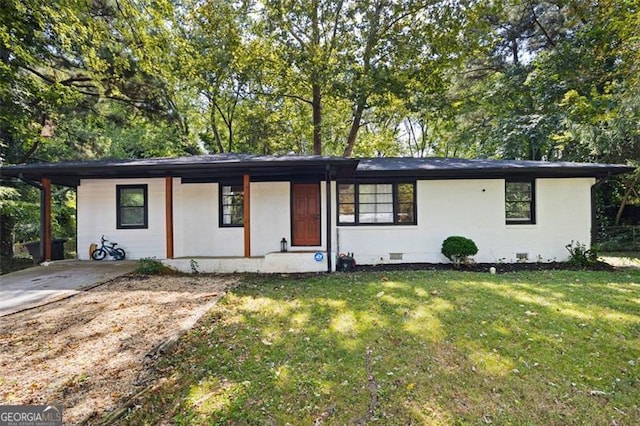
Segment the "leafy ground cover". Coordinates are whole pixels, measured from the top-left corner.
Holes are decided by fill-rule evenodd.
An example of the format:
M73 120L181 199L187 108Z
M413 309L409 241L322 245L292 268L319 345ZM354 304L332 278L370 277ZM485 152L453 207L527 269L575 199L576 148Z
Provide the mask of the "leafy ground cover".
M640 272L634 269L614 272L536 271L493 275L450 271L403 271L301 276L247 277L222 300L199 325L190 331L158 366L163 377L154 391L143 397L121 422L125 424L206 424L225 423L256 424L335 424L379 422L383 424L633 424L640 416Z
M33 260L31 258L15 257L0 257L0 275L34 266Z

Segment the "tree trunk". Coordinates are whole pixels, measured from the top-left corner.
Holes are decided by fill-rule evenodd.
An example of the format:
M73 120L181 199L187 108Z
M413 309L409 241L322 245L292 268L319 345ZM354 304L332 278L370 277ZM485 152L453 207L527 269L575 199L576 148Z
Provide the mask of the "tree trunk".
M348 136L347 143L345 149L343 153L343 157L351 157L352 153L360 126L362 117L365 107L365 101L360 101L357 106L355 110L351 128Z
M233 126L232 122L232 118L229 118L229 120L225 122L227 127L228 139L228 152L233 152L234 142Z
M379 37L380 25L380 20L384 5L384 1L377 1L372 14L368 17L370 21L370 30L367 36L366 43L364 47L363 58L363 69L362 74L366 80L371 70L371 59L373 55L373 49ZM356 87L356 102L352 124L345 149L343 153L343 157L350 157L354 147L358 131L359 131L363 114L366 108L367 101L369 97L369 89L359 81L359 87Z
M311 74L312 80L312 97L313 131L313 149L314 155L322 155L322 136L321 132L322 128L322 122L321 85L320 87L322 71L316 68ZM312 1L312 47L315 49L319 49L321 45L320 33L319 12L320 2L317 0Z
M312 84L313 98L312 102L313 116L313 149L314 155L322 155L322 137L321 133L322 127L321 95L320 86L315 82Z
M514 67L519 65L519 60L518 43L515 35L513 35L511 41L512 58Z
M11 258L14 256L13 247L13 232L15 224L15 219L11 216L3 213L0 217L0 257L7 258Z
M635 187L637 184L640 175L635 175L629 180L625 183L627 187L622 199L618 210L615 219L615 226L619 225L620 220L627 202L631 195L635 193Z
M210 115L211 127L214 134L214 137L218 151L220 154L224 153L224 148L222 144L221 137L219 133L215 119L215 110L212 109Z

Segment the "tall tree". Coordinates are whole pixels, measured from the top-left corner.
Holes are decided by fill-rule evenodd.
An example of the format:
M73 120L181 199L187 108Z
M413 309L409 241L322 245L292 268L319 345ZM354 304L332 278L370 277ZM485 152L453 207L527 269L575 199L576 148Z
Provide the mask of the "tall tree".
M164 26L170 18L171 3L164 1L150 3L119 0L114 2L61 0L54 3L38 0L17 1L6 0L0 12L0 91L3 107L0 116L0 138L2 142L2 157L8 162L24 162L37 155L45 140L41 137L55 135L64 130L68 119L96 115L111 117L126 109L125 116L134 116L140 111L178 127L181 135L180 144L189 151L188 132L180 115L171 86L171 60L161 60L167 57L167 47L171 38ZM67 143L73 147L79 142L71 134L63 135L58 143ZM109 109L108 104L120 104L117 110Z
M268 46L286 67L279 68L281 83L273 89L275 93L297 99L311 106L313 113L314 153L321 153L323 145L322 138L324 134L322 112L327 104L342 100L348 101L351 119L341 152L345 156L351 156L366 110L385 107L392 98L409 98L412 90L434 91L436 81L441 84L444 68L459 59L457 51L464 42L462 33L466 23L462 12L470 6L465 3L433 0L407 1L372 0L358 2L337 0L310 0L305 1L280 1L266 3L258 24Z
M637 61L637 43L628 38L630 28L634 28L638 16L630 2L544 1L507 0L490 4L481 16L487 29L481 37L484 48L467 60L466 69L457 75L449 96L455 122L454 131L448 134L454 140L468 140L470 153L488 156L531 159L566 159L608 161L614 160L613 156L604 154L616 145L618 151L627 149L622 140L631 141L634 116L633 109L621 107L633 93L634 65ZM615 142L612 130L615 126L620 142ZM611 126L613 116L618 124ZM627 150L627 159L634 153ZM624 154L616 160L625 161Z
M195 139L191 137L181 113L171 67L175 65L171 32L172 3L163 0L151 2L127 0L85 2L72 0L47 1L37 0L4 0L0 9L0 162L9 164L43 160L54 161L83 157L172 155L199 150ZM8 251L11 246L15 209L2 208L0 212L2 227L1 246ZM1 203L9 205L12 201L5 190ZM144 138L154 140L153 146L145 145ZM10 187L14 183L2 182Z
M298 100L310 106L312 111L313 154L322 154L322 118L323 100L331 79L338 71L336 65L338 52L343 49L344 37L350 31L349 12L343 0L280 0L266 3L255 25L256 33L263 37L265 49L269 49L269 54L276 60L266 64L266 73L270 78L264 82L273 84L265 86L269 96L285 97Z

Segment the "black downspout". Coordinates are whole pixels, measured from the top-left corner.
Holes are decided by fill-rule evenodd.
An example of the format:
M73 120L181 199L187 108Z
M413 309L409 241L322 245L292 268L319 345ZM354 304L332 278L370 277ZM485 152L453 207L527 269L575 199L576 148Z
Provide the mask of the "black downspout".
M332 254L331 256L332 249L332 226L331 195L331 169L330 165L327 165L325 178L326 182L326 212L327 218L326 223L327 229L326 229L327 263L327 272L330 273L332 272Z
M41 183L26 178L22 175L20 175L19 178L23 182L40 190L40 237L39 258L34 260L37 264L41 263L44 259L44 251L45 217L45 193L44 188Z
M611 173L609 172L606 176L602 177L596 177L596 183L591 186L591 240L589 246L591 247L597 239L598 233L597 209L596 202L596 193L599 188L610 179Z

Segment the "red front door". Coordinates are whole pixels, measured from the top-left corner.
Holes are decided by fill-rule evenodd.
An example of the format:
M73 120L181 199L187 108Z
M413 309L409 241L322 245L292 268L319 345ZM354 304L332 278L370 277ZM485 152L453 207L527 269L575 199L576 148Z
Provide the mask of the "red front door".
M292 246L319 246L321 243L320 232L321 234L320 217L320 184L294 184L292 186Z

